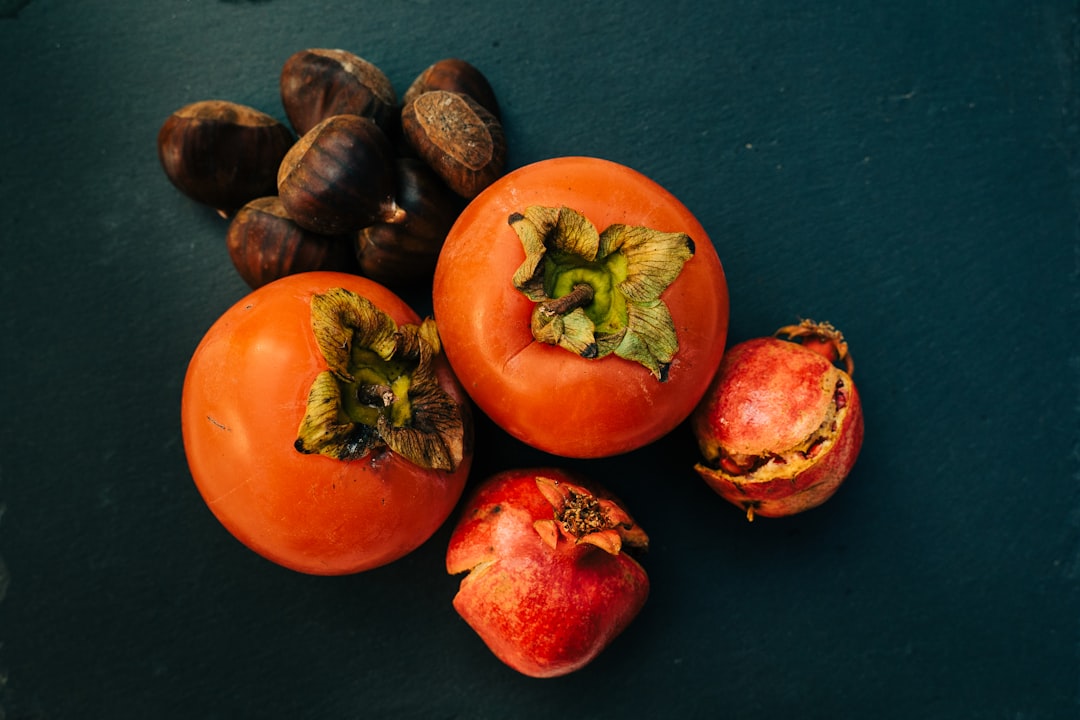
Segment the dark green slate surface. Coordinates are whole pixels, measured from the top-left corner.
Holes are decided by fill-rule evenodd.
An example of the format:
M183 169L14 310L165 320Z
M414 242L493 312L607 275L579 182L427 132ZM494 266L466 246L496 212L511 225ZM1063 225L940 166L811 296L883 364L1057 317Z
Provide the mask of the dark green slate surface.
M0 553L7 570L0 605L0 718L779 718L1073 718L1080 709L1080 413L1077 202L1078 8L1074 2L882 0L878 2L578 2L516 3L37 0L0 4L0 504ZM625 498L654 541L647 563L654 591L641 617L593 665L568 678L541 682L518 676L497 662L449 606L457 582L441 566L449 528L397 564L352 578L311 578L276 568L242 548L211 517L191 484L181 447L178 406L186 359L211 321L247 290L227 260L221 219L181 197L162 175L153 147L158 127L171 110L196 99L230 98L282 117L276 75L288 54L306 47L345 47L378 64L401 90L434 59L464 56L488 74L504 110L512 167L554 155L589 154L623 162L662 182L697 214L718 248L731 284L733 342L759 335L804 316L829 319L846 331L866 408L867 440L854 475L828 505L795 519L748 524L691 473L696 450L686 428L631 456L573 465L607 482ZM481 424L477 476L506 467L553 461Z

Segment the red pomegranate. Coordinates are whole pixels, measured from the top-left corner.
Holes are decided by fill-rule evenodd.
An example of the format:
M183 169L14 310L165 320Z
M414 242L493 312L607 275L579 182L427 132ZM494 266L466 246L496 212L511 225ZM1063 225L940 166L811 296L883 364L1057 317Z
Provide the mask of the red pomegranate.
M691 425L705 460L694 467L712 488L730 502L744 509L748 518L786 516L816 507L833 495L852 468L861 447L864 431L862 407L852 376L853 363L842 334L830 324L807 321L779 329L774 336L749 340L735 345L726 352L708 393L691 417Z
M590 663L637 615L649 595L649 580L642 566L625 551L630 548L645 550L649 539L617 501L599 486L561 470L548 468L512 470L497 474L483 483L469 500L449 542L446 567L451 574L466 573L452 605L501 661L525 675L541 678L565 675Z

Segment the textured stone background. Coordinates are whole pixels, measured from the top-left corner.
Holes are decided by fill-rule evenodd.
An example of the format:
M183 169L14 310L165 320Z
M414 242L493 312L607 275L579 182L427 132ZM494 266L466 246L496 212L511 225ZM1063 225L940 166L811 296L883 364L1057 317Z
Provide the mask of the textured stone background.
M0 580L0 716L8 718L615 718L1065 718L1080 711L1080 560L1077 146L1078 8L1074 2L892 0L676 2L177 1L35 0L0 3L0 394ZM442 56L466 57L488 74L504 110L512 167L553 155L592 154L628 164L664 184L699 216L723 259L732 295L731 342L761 335L804 316L831 320L848 335L866 408L867 440L854 474L827 506L793 519L747 523L692 474L696 451L686 428L631 456L571 465L611 484L651 534L653 595L641 616L593 665L568 678L542 682L518 676L497 662L449 606L457 581L442 570L447 527L416 553L386 568L349 578L310 578L279 569L239 546L206 511L187 473L178 423L180 387L187 359L207 326L246 291L225 253L223 221L172 189L154 153L157 129L172 109L199 99L230 98L282 117L276 75L290 53L308 47L344 47L378 64L402 91L419 71ZM555 462L481 424L476 475L512 466Z

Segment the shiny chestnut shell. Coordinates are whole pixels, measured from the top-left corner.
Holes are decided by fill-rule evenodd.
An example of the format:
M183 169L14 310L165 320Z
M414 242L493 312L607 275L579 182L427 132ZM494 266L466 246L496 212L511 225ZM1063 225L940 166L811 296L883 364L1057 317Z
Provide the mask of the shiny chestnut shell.
M226 244L231 259L240 276L253 289L285 276L301 272L323 270L355 273L359 270L352 244L347 236L326 236L302 228L291 219L277 196L268 196L253 200L242 207L231 220L226 235Z
M434 90L420 94L403 107L401 115L402 129L405 138L416 154L430 166L454 192L467 199L472 199L504 173L506 158L506 139L501 123L491 112L468 95L444 90Z
M224 215L230 215L250 200L274 193L278 168L295 139L288 127L268 114L247 106L220 100L206 100L189 104L175 111L165 120L158 133L157 144L159 158L167 177L183 193L196 201L217 209Z
M374 64L346 50L314 48L298 51L289 57L284 64L279 79L281 100L287 116L295 131L302 135L328 117L341 114L352 114L372 118L386 133L398 124L398 102L396 93L389 78Z
M361 274L390 287L417 285L431 280L439 253L448 231L465 205L464 200L450 190L440 178L423 161L413 158L398 158L396 172L397 180L396 201L403 214L393 222L376 223L359 231L356 242L356 252Z
M417 76L405 92L402 98L403 105L409 103L422 93L437 90L451 91L467 95L471 97L497 117L501 116L500 110L494 90L482 72L469 62L458 58L446 58L433 63Z
M345 114L327 118L303 135L287 154L280 165L277 180L278 194L289 216L300 226L318 233L329 235L352 233L375 222L391 219L397 210L394 200L394 152L389 140L376 123L368 117Z

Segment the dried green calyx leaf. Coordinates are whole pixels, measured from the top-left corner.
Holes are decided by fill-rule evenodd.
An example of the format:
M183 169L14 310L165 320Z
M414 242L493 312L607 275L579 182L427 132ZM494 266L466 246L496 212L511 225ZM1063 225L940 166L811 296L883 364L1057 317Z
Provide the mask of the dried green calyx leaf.
M530 324L535 340L560 346L585 358L598 358L611 354L640 363L662 382L679 346L674 324L661 294L677 278L694 252L693 240L685 233L664 232L641 226L614 224L599 233L589 220L571 208L532 206L508 218L527 255L513 276L514 287L535 303Z
M464 421L460 406L439 384L433 365L442 348L434 321L427 319L419 325L400 325L364 297L339 287L311 297L311 327L328 369L317 375L309 392L306 411L294 446L302 453L318 453L343 461L361 459L377 449L386 448L425 468L454 471L464 456Z

